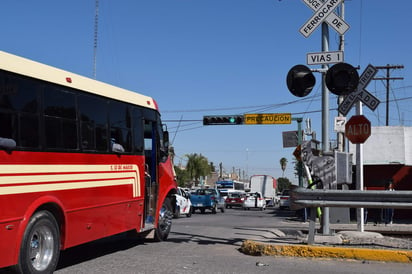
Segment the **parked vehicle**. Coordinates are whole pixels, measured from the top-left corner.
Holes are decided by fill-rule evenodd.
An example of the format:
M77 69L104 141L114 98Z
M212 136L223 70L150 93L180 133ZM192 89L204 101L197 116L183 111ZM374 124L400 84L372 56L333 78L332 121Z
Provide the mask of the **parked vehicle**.
M250 208L257 208L261 210L265 210L266 208L266 202L264 198L263 197L262 193L258 192L254 192L256 193L250 193L250 195L246 197L243 203L243 209L246 210L250 210Z
M276 202L276 190L277 184L276 179L269 175L253 175L250 179L250 192L253 193L258 192L262 193L263 196L266 202L267 207L268 206L275 206Z
M230 192L232 193L228 193L228 197L226 199L226 208L238 207L242 207L246 196L246 194L241 192Z
M290 191L288 188L287 190L283 190L279 198L279 208L281 209L285 209L290 208Z
M190 194L183 189L179 187L178 186L177 193L176 195L175 193L176 205L174 209L174 216L175 218L179 218L182 214L186 215L187 217L191 217L192 211L192 205L190 199Z
M201 213L205 213L205 210L211 210L213 214L217 213L218 208L223 214L225 207L225 201L224 199L219 192L215 189L197 189L196 192L195 192L190 195L190 199L192 204L192 213L193 213L198 209Z

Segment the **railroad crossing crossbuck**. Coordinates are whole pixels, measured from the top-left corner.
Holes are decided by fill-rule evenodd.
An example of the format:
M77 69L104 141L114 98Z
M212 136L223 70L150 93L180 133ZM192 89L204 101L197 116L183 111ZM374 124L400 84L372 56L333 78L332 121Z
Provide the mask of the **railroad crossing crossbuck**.
M303 0L305 4L315 12L311 18L299 29L300 33L307 38L311 35L316 28L324 21L325 21L341 35L343 35L350 27L344 20L334 13L334 11L338 5L343 1L341 0L328 0L323 3L319 0Z
M380 100L370 93L365 89L370 82L376 74L378 70L373 66L369 64L362 74L359 79L359 83L356 91L348 95L340 105L339 108L339 112L346 116L356 101L360 100L367 106L372 110L374 110L379 106Z

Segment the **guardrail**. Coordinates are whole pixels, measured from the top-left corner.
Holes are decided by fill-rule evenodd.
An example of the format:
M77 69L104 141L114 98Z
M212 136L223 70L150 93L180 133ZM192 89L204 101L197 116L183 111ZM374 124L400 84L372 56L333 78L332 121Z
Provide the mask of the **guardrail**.
M357 208L387 208L412 209L412 191L385 191L367 190L363 191L359 190L340 190L318 189L313 189L297 188L291 191L291 208L295 210L298 209L310 207L334 207Z

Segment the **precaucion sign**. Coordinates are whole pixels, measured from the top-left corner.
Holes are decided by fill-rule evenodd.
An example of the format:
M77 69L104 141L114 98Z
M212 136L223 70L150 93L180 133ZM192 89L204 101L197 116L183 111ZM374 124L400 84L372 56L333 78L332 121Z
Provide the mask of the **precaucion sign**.
M292 119L291 114L292 113L276 113L268 114L264 113L266 114L244 114L244 124L254 125L259 124L291 124Z

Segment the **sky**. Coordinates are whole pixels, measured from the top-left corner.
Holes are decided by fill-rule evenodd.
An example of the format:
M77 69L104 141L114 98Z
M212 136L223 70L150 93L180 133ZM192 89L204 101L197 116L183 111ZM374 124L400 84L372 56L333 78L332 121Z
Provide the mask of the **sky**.
M46 0L28 1L2 0L0 11L0 50L79 74L134 91L153 97L159 105L163 120L167 125L176 155L175 164L186 164L186 154L200 153L217 167L221 162L226 172L234 170L243 177L265 173L276 178L284 176L295 182L293 148L283 148L282 132L297 130L297 123L282 125L203 126L203 115L224 115L258 113L291 113L293 118L310 119L318 140L322 139L321 75L315 71L316 85L308 96L302 98L291 95L286 84L286 76L290 68L298 64L306 65L306 54L322 52L320 26L306 39L298 30L314 13L301 0L99 0L97 34L95 36L96 0ZM359 74L370 64L375 66L404 65L403 69L390 70L390 77L403 77L403 80L390 80L389 126L412 126L412 61L410 20L411 0L345 0L344 19L350 26L344 37L344 62L360 67ZM375 112L363 107L363 113L374 126L384 126L386 121L386 87L384 82L375 80L366 89L380 99L381 103ZM337 112L336 95L329 94L329 138L336 139L333 123ZM339 34L329 27L329 51L337 51L339 46ZM284 175L279 162L282 156L289 160ZM386 77L386 70L379 70L377 77ZM348 119L355 114L354 109L347 114ZM320 65L310 65L310 69L319 69Z

